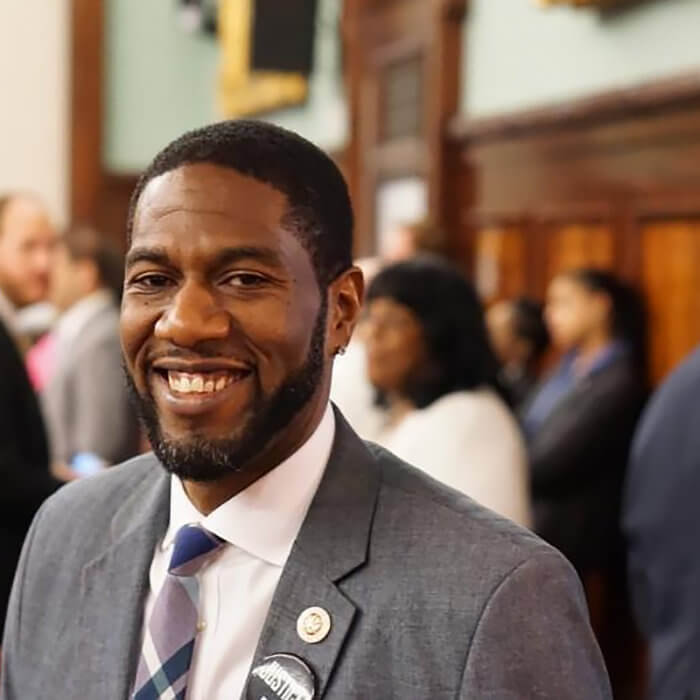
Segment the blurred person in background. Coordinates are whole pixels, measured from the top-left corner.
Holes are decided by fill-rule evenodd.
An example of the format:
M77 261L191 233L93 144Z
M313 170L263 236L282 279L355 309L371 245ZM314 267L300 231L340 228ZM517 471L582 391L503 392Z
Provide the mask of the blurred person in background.
M415 221L402 223L393 230L387 237L386 247L382 252L383 259L389 263L399 262L410 259L419 255L430 255L443 258L446 254L445 237L441 229L428 218Z
M611 274L597 269L583 269L558 275L549 286L546 309L546 318L554 346L566 353L558 366L536 391L524 413L524 424L528 438L535 531L565 554L578 570L587 592L593 625L607 663L616 697L636 697L637 667L640 657L640 644L633 624L626 584L624 547L620 524L622 488L633 434L646 397L645 346L645 311L639 294Z
M489 333L492 346L501 364L499 380L516 410L521 407L536 386L539 366L543 355L549 346L549 334L544 320L542 304L532 299L522 297L514 299L501 301L490 308L486 316Z
M385 409L375 401L376 393L368 379L365 342L366 314L363 313L356 332L345 351L336 361L331 392L332 399L360 435L366 437L376 435L386 420ZM382 252L383 257L377 256L360 259L356 264L362 269L367 286L385 265L418 257L431 257L437 259L445 255L445 238L442 231L428 219L402 223L387 236L386 246Z
M22 194L0 196L0 375L3 379L0 400L0 626L4 621L11 584L24 537L38 506L62 483L51 475L48 445L38 402L27 375L22 358L23 343L15 322L17 310L45 299L48 293L57 236L44 207L34 196Z
M51 294L52 301L62 314L54 331L54 353L49 381L42 395L44 411L49 431L52 459L56 462L69 465L80 473L90 473L104 466L126 460L138 453L139 429L135 412L129 403L128 392L121 365L121 350L118 332L120 299L123 279L123 258L107 239L91 228L79 227L68 232L58 250Z
M432 476L518 523L528 525L531 521L525 448L516 422L495 390L498 365L489 345L482 309L474 289L458 271L446 263L427 258L396 264L380 272L369 287L367 298L368 310L366 337L369 378L380 394L387 410L384 426L373 439L408 462L419 465Z
M700 431L698 427L698 408L700 393L700 348L671 374L652 399L640 423L633 445L625 493L623 523L628 549L628 573L631 596L636 619L650 649L650 697L654 700L677 698L685 700L700 700L700 609L700 551L697 544L697 534L700 530L700 509L697 502L700 491Z
M524 412L524 426L528 437L536 531L565 554L583 576L589 570L602 568L621 553L619 522L621 490L633 432L645 398L644 353L645 331L643 306L635 292L609 273L592 269L582 269L560 275L553 280L548 291L546 319L554 345L565 353L559 365L539 387Z

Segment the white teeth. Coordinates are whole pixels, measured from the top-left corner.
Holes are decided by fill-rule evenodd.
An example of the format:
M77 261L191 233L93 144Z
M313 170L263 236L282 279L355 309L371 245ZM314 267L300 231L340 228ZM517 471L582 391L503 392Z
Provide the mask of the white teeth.
M168 380L170 389L175 392L183 394L189 394L193 393L202 394L219 392L227 387L233 382L236 377L231 373L227 372L223 374L217 372L218 376L210 374L195 374L180 372L168 371Z

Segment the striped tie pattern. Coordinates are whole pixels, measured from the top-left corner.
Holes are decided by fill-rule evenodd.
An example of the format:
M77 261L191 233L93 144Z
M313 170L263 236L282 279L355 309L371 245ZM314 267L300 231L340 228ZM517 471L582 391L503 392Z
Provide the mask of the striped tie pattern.
M157 597L146 629L134 687L133 700L184 700L187 689L188 677L197 630L199 607L199 585L197 573L225 542L199 526L187 525L178 530L166 579Z

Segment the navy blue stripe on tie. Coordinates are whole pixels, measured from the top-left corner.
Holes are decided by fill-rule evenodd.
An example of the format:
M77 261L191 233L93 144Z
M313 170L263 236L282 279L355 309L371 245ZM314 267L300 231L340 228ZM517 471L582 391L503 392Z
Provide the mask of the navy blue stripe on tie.
M176 682L180 677L188 671L194 647L194 640L192 640L172 656L159 670L134 696L134 700L159 700L163 691L159 686L164 680L166 689Z
M182 534L178 539L169 567L171 571L196 558L205 555L220 546L221 541L198 527L183 528Z

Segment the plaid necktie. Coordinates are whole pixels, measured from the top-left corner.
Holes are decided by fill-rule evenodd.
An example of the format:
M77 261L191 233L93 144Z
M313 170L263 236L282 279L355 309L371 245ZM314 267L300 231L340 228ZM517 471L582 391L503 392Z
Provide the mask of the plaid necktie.
M133 700L184 700L187 689L188 676L197 632L199 605L199 583L196 575L203 565L225 542L199 526L185 525L177 532L173 551L166 579L157 597L146 629L134 687Z

